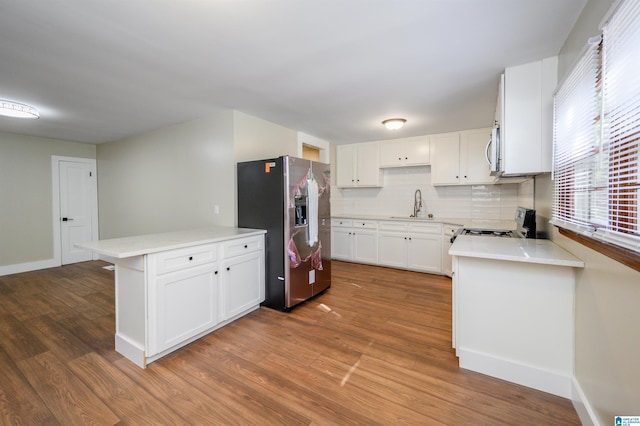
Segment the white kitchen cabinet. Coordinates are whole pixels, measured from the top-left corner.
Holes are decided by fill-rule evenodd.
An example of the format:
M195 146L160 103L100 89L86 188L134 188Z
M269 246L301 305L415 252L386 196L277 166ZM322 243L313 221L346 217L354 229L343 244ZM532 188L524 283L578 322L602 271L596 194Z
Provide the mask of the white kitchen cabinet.
M332 233L331 242L332 240L331 251L332 258L337 260L352 261L353 256L352 255L353 250L352 247L353 241L351 237L352 233L352 220L344 219L332 219L331 233Z
M441 273L442 244L441 223L425 223L390 221L379 223L379 265L424 272Z
M265 296L264 273L264 264L262 257L264 246L264 239L248 238L223 243L222 248L224 255L221 265L222 276L221 313L221 320L229 320L251 307L264 301Z
M503 99L499 99L498 104L505 108L495 115L502 117L501 129L501 168L504 176L511 176L532 175L551 171L552 163L552 148L553 92L557 84L557 77L558 57L550 57L542 60L507 68L504 74L504 86Z
M212 227L205 229L199 229L87 242L76 246L110 257L115 264L115 350L142 368L154 361L258 308L264 300L264 231L258 230L223 227Z
M379 165L380 161L379 142L368 142L364 143L342 145L338 145L336 149L336 157L337 187L378 187L382 186L382 173Z
M218 292L217 249L216 245L205 245L150 255L147 260L149 287L149 342L147 356L152 356L216 325L218 321Z
M377 222L368 220L332 219L332 258L338 260L350 261L360 263L373 264L377 264L378 260L378 239Z
M431 182L433 186L446 185L465 185L490 184L494 182L494 178L490 174L490 168L486 158L486 148L490 138L491 128L466 131L435 135L431 137Z
M399 139L380 141L380 167L396 167L421 166L430 164L430 141L429 136L412 137Z

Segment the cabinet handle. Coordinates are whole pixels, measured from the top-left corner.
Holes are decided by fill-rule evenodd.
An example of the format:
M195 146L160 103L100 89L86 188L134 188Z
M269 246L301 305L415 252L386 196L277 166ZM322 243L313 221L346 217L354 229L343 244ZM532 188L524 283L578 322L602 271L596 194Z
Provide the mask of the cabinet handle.
M215 270L214 275L217 275L218 273L218 271L216 271Z
M227 267L226 270L229 271L230 271L230 267Z
M405 160L408 160L408 157L405 157Z
M410 236L409 239L410 242L412 240Z
M248 248L248 245L245 244L244 247L245 249Z
M405 240L407 240L407 237L404 237Z
M398 160L401 160L403 158L399 157L398 156Z
M191 261L193 260L193 256L190 256L188 260Z

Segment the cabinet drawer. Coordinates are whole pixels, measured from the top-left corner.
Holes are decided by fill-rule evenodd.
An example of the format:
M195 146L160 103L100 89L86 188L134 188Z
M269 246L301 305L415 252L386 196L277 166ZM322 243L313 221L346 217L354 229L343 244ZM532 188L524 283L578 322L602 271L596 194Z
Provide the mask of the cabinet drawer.
M422 233L437 234L441 234L442 230L442 223L409 223L408 230L413 233Z
M238 239L228 241L223 243L223 249L225 257L231 257L247 253L258 251L263 249L264 245L264 235L259 237L255 237Z
M331 219L331 226L334 227L352 227L353 221L350 219Z
M198 246L164 252L153 255L156 265L155 272L159 275L184 269L216 261L217 257L217 245L213 244L207 244Z
M407 229L407 223L399 221L390 221L388 222L380 222L379 227L380 230L382 231L405 232Z
M376 221L362 220L353 220L353 228L356 229L377 229L378 227L378 222Z

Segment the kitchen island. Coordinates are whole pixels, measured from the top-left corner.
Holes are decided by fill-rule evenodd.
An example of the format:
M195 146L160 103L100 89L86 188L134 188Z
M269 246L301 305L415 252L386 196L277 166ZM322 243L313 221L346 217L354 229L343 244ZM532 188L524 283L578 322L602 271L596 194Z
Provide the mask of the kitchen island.
M223 227L208 228L103 240L76 244L77 247L99 253L103 259L115 264L115 289L116 321L115 350L142 368L165 355L259 308L265 297L264 267L264 230Z
M453 260L453 297L452 301L453 327L452 343L456 350L460 367L479 372L567 398L571 397L572 381L574 366L574 302L575 268L584 268L584 263L549 240L459 235L450 249Z

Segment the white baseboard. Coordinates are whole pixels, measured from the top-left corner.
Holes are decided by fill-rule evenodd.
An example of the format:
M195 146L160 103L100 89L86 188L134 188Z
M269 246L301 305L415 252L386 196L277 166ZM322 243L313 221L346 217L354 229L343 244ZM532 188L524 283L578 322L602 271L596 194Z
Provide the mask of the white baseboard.
M55 259L48 259L46 260L36 261L19 264L0 266L0 276L8 275L26 272L54 267L61 266L59 262Z
M595 412L589 403L587 398L582 390L578 381L574 377L572 381L572 397L571 397L573 405L578 415L583 426L601 426L595 414Z
M489 355L472 351L462 348L458 348L459 364L460 367L492 376L498 378L569 399L572 399L572 376L569 374L563 374L549 371L535 366L522 364L509 360L499 358Z
M145 349L125 336L117 334L115 336L115 350L133 362L133 363L142 368L146 368L146 358Z

